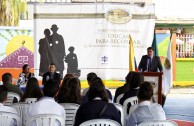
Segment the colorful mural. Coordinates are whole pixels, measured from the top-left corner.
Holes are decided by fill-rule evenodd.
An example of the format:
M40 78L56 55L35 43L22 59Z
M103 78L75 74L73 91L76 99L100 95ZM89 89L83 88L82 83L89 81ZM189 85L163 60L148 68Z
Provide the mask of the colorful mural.
M33 34L31 30L21 29L23 30L17 29L0 29L0 70L0 77L3 73L7 72L11 72L12 76L17 79L18 76L21 71L21 67L25 64L29 64L32 69L34 66L34 47Z

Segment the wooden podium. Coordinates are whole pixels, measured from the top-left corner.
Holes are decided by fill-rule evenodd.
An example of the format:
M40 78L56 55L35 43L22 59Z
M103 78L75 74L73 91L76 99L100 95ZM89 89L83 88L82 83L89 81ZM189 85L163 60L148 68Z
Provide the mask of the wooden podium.
M154 88L154 98L158 104L162 105L162 78L163 72L142 72L142 73L144 77L144 81L150 81L154 83L155 83Z

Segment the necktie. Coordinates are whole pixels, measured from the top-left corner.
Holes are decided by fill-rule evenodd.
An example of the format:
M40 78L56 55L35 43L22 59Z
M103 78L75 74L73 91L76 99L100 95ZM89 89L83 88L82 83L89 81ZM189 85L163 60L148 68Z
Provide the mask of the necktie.
M51 79L54 79L54 74L51 74Z
M148 63L148 72L151 72L151 58L149 56Z

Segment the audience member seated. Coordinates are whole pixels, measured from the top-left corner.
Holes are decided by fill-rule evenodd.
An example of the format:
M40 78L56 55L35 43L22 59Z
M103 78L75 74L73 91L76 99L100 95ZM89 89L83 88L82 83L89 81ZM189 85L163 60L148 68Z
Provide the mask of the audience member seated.
M131 77L127 79L130 79L128 80L129 84L129 90L126 92L125 92L123 96L120 100L120 104L123 105L124 101L128 98L135 96L137 96L138 90L139 90L139 86L144 80L142 73L137 72L133 72L132 74L131 72Z
M144 83L140 85L139 91L137 96L138 98L138 105L137 109L133 112L131 114L127 121L127 126L135 126L145 121L158 120L166 120L165 113L161 105L160 105L156 103L152 103L150 102L152 97L153 97L153 88L151 83L149 82L144 82Z
M6 101L8 92L7 88L3 85L0 85L0 112L7 112L11 113L18 114L16 110L17 109L15 109L11 107L5 106L2 104ZM16 120L12 119L9 126L17 126L17 124Z
M55 103L54 97L57 93L59 87L58 86L56 82L52 80L47 80L49 81L46 81L44 85L43 90L44 97L40 98L40 100L35 103L30 104L26 110L25 115L25 119L23 120L26 120L35 115L40 114L54 114L62 116L65 118L66 118L66 114L64 108L56 102ZM60 125L59 123L58 125Z
M121 124L120 115L120 114L116 107L112 103L108 103L108 96L104 85L102 81L99 77L95 78L94 78L88 92L88 98L89 102L84 104L80 106L76 114L74 126L78 126L82 123L89 120L94 119L98 119L100 118L105 119L109 119L114 120Z
M75 78L73 74L66 74L63 79L63 80L67 78Z
M114 101L116 104L116 100L118 96L124 93L129 90L129 80L131 76L131 74L134 72L129 72L127 76L125 78L125 84L122 86L117 88L115 92Z
M90 72L92 73L88 73L87 76L87 80L89 87L84 89L82 93L84 97L86 95L88 91L90 86L91 86L91 83L92 79L96 78L97 77L96 73Z
M70 103L83 104L87 102L88 101L86 96L81 96L81 91L80 80L76 78L70 78L72 79L68 79L67 86L68 90L67 88L67 93L62 94L61 92L59 92L58 103ZM63 92L63 90L59 90L61 91Z
M24 64L26 65L23 65L22 70L22 72L19 76L17 83L18 86L24 85L25 86L28 80L32 77L34 77L34 73L32 73L30 72L30 68L28 64Z
M46 81L51 80L49 79L56 81L58 86L60 86L61 81L60 76L60 74L58 73L56 73L55 69L56 71L56 67L54 63L51 63L49 66L49 71L43 74L42 83L44 85Z
M2 75L2 77L3 85L7 88L8 92L12 92L16 93L20 95L20 97L22 97L22 93L23 94L20 88L15 85L12 84L12 75L10 73L6 73ZM16 97L15 99L14 97L14 99L13 103L17 103L18 102Z
M90 87L92 83L91 82L93 79L97 77L98 76L94 73L92 72L87 75L87 79L89 87ZM107 94L108 92L109 102L111 100L112 103L112 95L109 89L107 88L106 87ZM88 94L87 95L88 91L89 88L85 88L87 89L84 89L82 94L84 95L82 96L87 96Z
M38 101L43 95L39 87L39 84L37 79L33 77L34 78L30 78L27 83L26 88L23 95L20 100L20 102L25 102L25 99L28 98L37 98Z
M68 81L72 78L65 78L65 76L61 85L57 96L55 96L55 99L57 102L62 100L64 96L66 96L68 89Z

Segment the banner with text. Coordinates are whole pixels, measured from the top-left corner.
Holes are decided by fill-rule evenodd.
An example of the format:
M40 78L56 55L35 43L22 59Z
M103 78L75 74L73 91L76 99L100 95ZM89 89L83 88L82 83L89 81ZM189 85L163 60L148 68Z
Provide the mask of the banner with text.
M86 75L90 72L94 72L103 79L123 80L129 71L129 35L131 35L134 43L134 48L136 63L139 64L142 55L146 54L146 48L152 44L155 23L154 14L155 12L153 4L147 5L143 7L136 5L112 3L87 3L83 4L69 4L65 5L51 4L36 4L34 8L35 12L34 16L35 32L35 68L34 68L36 76L41 76L43 73L48 71L48 67L50 63L55 63L57 69L55 70L61 73L61 74L72 73L80 74L80 79L86 79Z

